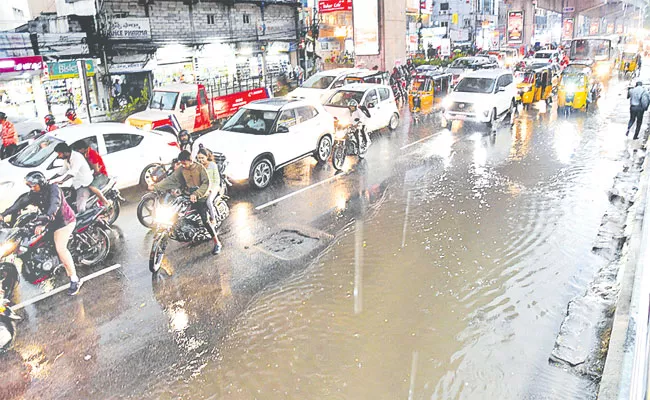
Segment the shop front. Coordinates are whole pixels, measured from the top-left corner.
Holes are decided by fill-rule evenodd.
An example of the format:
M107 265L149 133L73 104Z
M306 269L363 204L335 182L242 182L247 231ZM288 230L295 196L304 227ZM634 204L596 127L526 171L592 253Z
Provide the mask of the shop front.
M328 69L340 66L345 66L350 67L354 66L353 22L352 1L340 0L320 0L318 4L321 21L318 41L316 47L316 54L323 60L325 69Z
M0 58L0 110L6 113L12 121L25 121L45 116L48 112L47 103L42 81L47 73L46 65L41 56L25 56L19 57Z
M48 79L44 81L43 88L44 86L49 111L58 119L63 119L65 115L66 110L70 108L77 110L77 113L83 115L87 113L87 109L83 105L85 104L83 74L79 73L78 64L78 60L66 60L68 61L47 62ZM91 116L101 114L103 109L101 106L96 76L96 68L97 60L82 60L82 64L85 69L85 74L87 81L88 94Z

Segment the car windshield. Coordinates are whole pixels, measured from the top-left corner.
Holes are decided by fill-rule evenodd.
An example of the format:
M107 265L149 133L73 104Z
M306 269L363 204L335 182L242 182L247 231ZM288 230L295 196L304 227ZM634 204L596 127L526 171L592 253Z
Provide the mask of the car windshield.
M624 52L622 58L623 56L623 59L628 61L632 60L636 57L636 53L634 53Z
M468 67L474 64L474 60L472 59L461 59L454 60L450 66L450 67L455 68L463 68Z
M54 148L57 144L62 142L61 140L50 136L43 136L30 144L25 149L9 160L12 165L25 168L32 168L40 165L54 153Z
M353 99L360 105L363 97L364 92L356 91L340 90L331 97L326 105L328 106L341 107L347 107Z
M278 111L259 110L244 108L242 108L226 122L221 129L225 131L239 132L241 133L262 135L269 134L278 114Z
M462 79L457 85L455 89L456 92L481 93L490 93L493 91L495 83L495 79L489 78L478 78L468 77Z
M178 92L154 91L150 103L150 108L154 109L165 110L174 110L178 96Z
M306 88L321 89L327 89L331 85L335 78L334 76L314 75L303 83L302 87Z
M583 86L584 84L584 80L583 76L579 75L575 75L571 74L573 75L567 75L563 76L562 80L562 84L566 86L567 87L574 87Z
M530 71L524 74L523 83L527 83L529 84L534 83L534 79L535 75L534 72Z

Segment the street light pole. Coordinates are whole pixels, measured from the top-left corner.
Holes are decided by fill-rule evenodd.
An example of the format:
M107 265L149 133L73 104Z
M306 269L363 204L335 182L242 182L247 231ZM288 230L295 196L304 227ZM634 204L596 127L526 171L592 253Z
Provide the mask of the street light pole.
M419 52L423 51L422 36L422 5L420 1L419 6L419 10L417 24L417 30L418 28L417 35L418 37L417 42L417 46L418 52Z

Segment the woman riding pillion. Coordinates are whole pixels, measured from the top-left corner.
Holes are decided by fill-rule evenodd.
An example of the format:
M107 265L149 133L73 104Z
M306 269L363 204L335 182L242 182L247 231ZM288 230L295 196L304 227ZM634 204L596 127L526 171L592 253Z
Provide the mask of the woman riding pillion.
M15 215L28 206L36 206L48 221L42 226L36 227L35 234L40 235L44 230L47 224L53 232L53 237L57 254L64 267L71 282L67 294L72 296L77 294L82 284L77 275L73 259L67 246L76 225L76 218L74 212L65 199L62 192L57 184L49 184L42 172L34 171L26 174L25 181L30 190L27 196L20 196L13 205L0 214L2 220L8 215Z
M168 177L157 184L148 186L149 190L158 190L162 191L176 189L182 190L190 195L190 201L193 203L200 215L204 225L213 239L214 245L212 254L216 255L221 252L222 246L217 235L216 229L214 225L210 223L208 205L206 203L210 186L210 180L207 172L203 166L198 163L191 161L191 153L186 150L180 152L178 159L181 165Z
M216 209L214 203L217 196L222 195L221 190L221 179L219 170L210 151L202 147L198 152L196 158L197 162L201 164L206 170L210 183L206 203L208 208L210 219L210 224L216 224Z

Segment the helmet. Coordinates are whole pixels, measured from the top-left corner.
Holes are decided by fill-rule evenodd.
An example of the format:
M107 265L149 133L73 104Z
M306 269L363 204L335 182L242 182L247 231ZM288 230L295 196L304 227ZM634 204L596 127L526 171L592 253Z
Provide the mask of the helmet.
M77 116L75 110L71 108L70 108L66 111L65 116L69 119L75 119Z
M179 142L182 144L186 144L191 142L191 136L190 136L188 131L186 130L181 130L178 135Z
M0 120L5 120L6 118L6 114L4 112L0 112Z
M26 175L25 180L26 183L31 186L36 185L42 186L46 184L47 183L47 179L45 178L44 174L38 171L32 171Z
M348 101L347 106L350 110L352 112L356 111L356 110L359 105L359 103L354 99L352 99Z
M55 124L55 120L53 115L51 114L47 114L44 118L45 124L48 126L54 125Z

